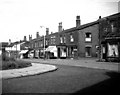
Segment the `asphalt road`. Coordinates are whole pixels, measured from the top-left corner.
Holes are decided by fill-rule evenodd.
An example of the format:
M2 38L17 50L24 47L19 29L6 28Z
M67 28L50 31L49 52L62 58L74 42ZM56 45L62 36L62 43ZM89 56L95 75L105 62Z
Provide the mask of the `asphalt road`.
M101 70L85 68L78 67L72 66L68 66L56 65L58 68L58 70L53 72L46 73L38 75L25 77L11 79L3 80L2 83L2 92L3 94L8 93L45 93L61 93L72 94L76 94L81 93L81 95L88 95L92 94L97 95L104 95L109 92L112 93L118 93L114 91L113 88L117 88L118 84L120 78L118 79L119 74L118 74L114 72L109 72L105 70Z

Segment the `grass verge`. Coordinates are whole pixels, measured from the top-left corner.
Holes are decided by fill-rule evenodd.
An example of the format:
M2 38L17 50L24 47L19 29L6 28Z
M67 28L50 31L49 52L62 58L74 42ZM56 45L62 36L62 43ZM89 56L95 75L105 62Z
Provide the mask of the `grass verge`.
M26 67L32 66L31 62L21 61L23 60L17 60L13 58L8 58L8 56L5 60L1 60L0 63L0 70L4 70L13 69L25 68Z

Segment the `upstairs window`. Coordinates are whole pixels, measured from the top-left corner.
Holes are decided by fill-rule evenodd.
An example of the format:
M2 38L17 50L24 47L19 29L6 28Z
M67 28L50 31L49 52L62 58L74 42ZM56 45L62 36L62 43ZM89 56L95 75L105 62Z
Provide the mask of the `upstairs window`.
M35 47L37 47L37 43L35 41Z
M46 40L45 44L48 45L48 40Z
M91 33L86 33L85 36L85 41L87 42L91 42L92 41L92 37Z
M63 43L63 39L61 35L60 38L60 43Z
M66 43L66 38L64 34L64 43Z
M70 34L70 42L74 42L74 39L72 34Z
M56 36L51 36L51 44L55 44L56 38Z
M34 48L34 44L32 42L31 47Z

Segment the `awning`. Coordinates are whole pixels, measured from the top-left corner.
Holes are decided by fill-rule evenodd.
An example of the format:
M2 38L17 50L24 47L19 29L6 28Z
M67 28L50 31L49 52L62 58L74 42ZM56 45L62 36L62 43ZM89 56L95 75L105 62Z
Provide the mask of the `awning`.
M18 54L24 54L28 52L28 50L20 50L22 51Z
M57 50L56 46L49 46L48 49L47 47L45 51L53 52L57 52Z

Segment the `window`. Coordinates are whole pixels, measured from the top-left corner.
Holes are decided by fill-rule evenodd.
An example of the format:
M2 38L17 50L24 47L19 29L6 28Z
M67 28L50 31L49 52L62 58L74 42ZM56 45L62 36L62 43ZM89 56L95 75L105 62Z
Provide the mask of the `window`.
M91 57L91 47L85 47L85 56L87 57Z
M37 42L37 47L39 47L39 42Z
M53 44L55 44L55 37L53 40Z
M115 23L118 21L114 22L112 22L111 25L111 30L112 32L116 32L118 27L117 24L119 23Z
M116 44L108 44L108 56L111 57L118 57L119 52L118 51L118 45Z
M37 47L37 43L35 41L35 47Z
M48 41L46 40L45 44L46 42L46 45L48 45Z
M70 34L70 42L74 42L74 39L72 34Z
M32 48L34 48L33 42L31 45Z
M41 47L41 40L39 43L39 47Z
M63 39L61 35L60 38L60 43L63 43Z
M64 43L66 43L66 38L64 34Z
M51 36L51 44L55 44L55 39L56 37L55 36Z
M41 47L43 47L43 43L41 43Z
M91 40L92 36L91 33L86 33L85 36L85 41L87 42L91 42L92 38Z

